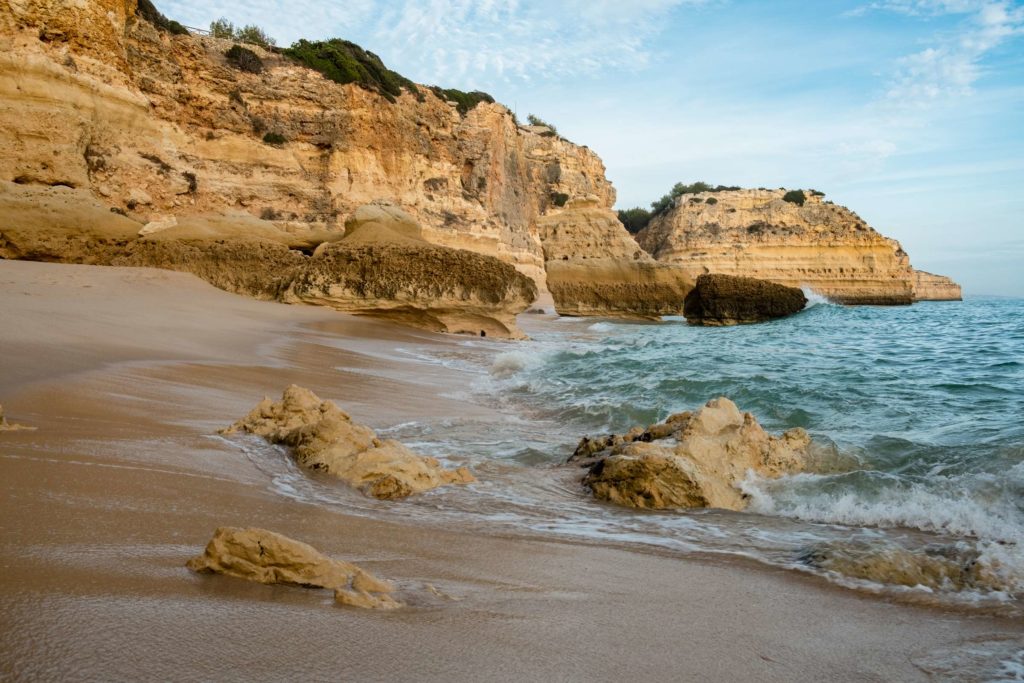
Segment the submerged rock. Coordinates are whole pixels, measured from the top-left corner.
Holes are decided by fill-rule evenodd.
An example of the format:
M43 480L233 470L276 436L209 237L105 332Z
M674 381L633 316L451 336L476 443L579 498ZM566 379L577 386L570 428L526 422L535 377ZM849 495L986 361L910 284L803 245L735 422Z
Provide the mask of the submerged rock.
M9 431L34 430L37 428L8 422L5 416L3 406L0 404L0 432Z
M767 434L750 413L741 413L733 402L724 397L711 400L699 411L674 414L664 422L644 429L638 427L623 435L612 435L597 439L583 438L570 460L590 467L582 482L597 498L636 508L665 509L708 507L743 510L748 502L738 486L750 471L771 478L801 471L808 466L810 439L804 429L792 429L777 437Z
M322 400L308 389L292 385L285 390L281 401L275 402L266 397L245 417L221 432L227 434L243 431L261 436L273 443L290 446L298 463L307 468L337 477L366 494L382 499L398 499L447 484L468 483L476 480L466 467L453 470L444 469L436 459L419 455L396 440L380 440L370 428L352 421L351 417L332 402Z
M188 561L187 568L197 572L222 574L265 584L281 584L312 588L322 588L335 590L335 600L340 604L373 609L391 609L403 606L390 595L395 589L389 582L380 579L352 564L327 557L311 546L267 530L256 528L219 527L206 547L204 553Z
M808 301L801 289L753 278L716 274L706 274L698 277L694 289L685 297L684 314L691 325L721 326L761 322L790 315L802 311Z
M851 578L887 585L928 588L934 590L960 591L967 590L998 591L1008 589L1007 583L982 556L976 546L965 544L933 544L915 551L891 544L858 542L853 541L824 543L805 550L796 559L803 564Z

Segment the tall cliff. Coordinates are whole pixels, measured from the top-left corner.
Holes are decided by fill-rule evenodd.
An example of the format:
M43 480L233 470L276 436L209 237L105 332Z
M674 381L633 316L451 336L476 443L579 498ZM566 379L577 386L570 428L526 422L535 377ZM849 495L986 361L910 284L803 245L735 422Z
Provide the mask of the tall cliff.
M0 179L23 184L60 185L86 190L109 207L144 224L172 217L249 214L292 234L339 231L358 206L382 200L404 207L423 227L423 236L432 243L496 256L546 287L544 235L572 200L585 199L609 221L604 231L633 244L610 210L616 197L597 154L569 142L545 128L520 126L504 106L483 102L464 113L425 87L392 99L353 84L340 85L284 57L253 47L265 64L261 74L235 69L225 56L231 41L162 32L137 16L136 0L7 0L0 10ZM642 288L583 306L590 313L626 313L643 295ZM617 286L634 289L634 269L628 269ZM557 295L559 309L578 311L573 301Z
M715 273L753 277L793 286L805 286L837 302L851 304L908 304L915 300L915 272L899 243L878 233L850 210L823 200L820 195L808 192L802 204L784 200L785 190L735 190L681 195L670 209L656 216L636 237L642 247L662 262L678 264L692 276ZM936 286L926 290L930 298L955 298L959 298L959 287L951 282L942 294Z

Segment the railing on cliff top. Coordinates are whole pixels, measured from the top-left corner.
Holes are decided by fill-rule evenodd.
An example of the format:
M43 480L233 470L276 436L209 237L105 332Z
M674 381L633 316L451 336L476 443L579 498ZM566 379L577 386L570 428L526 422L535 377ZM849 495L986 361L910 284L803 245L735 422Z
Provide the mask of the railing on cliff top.
M191 33L206 36L212 35L209 30L188 26L183 27Z

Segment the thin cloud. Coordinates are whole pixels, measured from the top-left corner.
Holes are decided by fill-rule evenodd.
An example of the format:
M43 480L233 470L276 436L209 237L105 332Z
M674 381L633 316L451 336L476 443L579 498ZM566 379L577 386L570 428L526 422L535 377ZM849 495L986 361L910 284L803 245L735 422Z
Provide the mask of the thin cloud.
M967 15L956 35L938 41L933 45L900 59L886 89L885 97L888 102L902 106L925 107L938 101L971 95L975 84L983 74L983 62L987 54L1008 40L1024 35L1024 9L1004 1L982 2L967 0L893 0L871 5L871 9L891 11L913 16Z
M463 82L469 78L486 79L494 77L508 81L542 81L597 73L605 69L640 69L649 63L648 40L661 29L665 15L681 5L704 4L695 0L642 0L630 4L608 0L571 0L561 3L542 2L538 0L488 0L481 2L470 0L407 0L384 10L374 32L375 44L392 47L381 48L381 55L403 63L422 65L420 78L435 81Z

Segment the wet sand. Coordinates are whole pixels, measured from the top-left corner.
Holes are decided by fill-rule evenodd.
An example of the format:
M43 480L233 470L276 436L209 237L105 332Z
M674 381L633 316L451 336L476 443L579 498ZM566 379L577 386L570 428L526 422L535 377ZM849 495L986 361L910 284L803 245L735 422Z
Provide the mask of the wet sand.
M957 651L965 642L1022 637L1020 621L891 603L827 585L821 580L730 561L679 557L579 543L537 540L378 519L287 499L270 488L262 470L214 432L245 413L258 399L295 382L337 402L358 420L379 427L434 414L477 414L482 421L503 416L455 396L463 379L450 370L404 359L398 348L451 345L453 340L311 308L254 301L219 291L190 276L171 272L0 261L0 399L10 419L39 429L0 434L0 679L151 680L338 680L766 680L930 680L919 664L933 651ZM259 526L278 531L399 583L411 606L388 614L333 606L329 593L194 575L183 566L221 525Z

